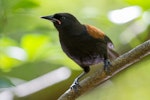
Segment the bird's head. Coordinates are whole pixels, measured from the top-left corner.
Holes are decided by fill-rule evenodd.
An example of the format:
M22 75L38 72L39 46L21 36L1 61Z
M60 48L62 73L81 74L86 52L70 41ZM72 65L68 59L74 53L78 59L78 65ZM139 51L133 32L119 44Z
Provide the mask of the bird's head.
M56 27L58 31L61 30L68 29L74 27L76 26L74 25L79 25L80 24L78 20L72 15L68 13L57 13L53 15L45 16L41 17L41 18L49 20L52 22L53 22L54 26Z

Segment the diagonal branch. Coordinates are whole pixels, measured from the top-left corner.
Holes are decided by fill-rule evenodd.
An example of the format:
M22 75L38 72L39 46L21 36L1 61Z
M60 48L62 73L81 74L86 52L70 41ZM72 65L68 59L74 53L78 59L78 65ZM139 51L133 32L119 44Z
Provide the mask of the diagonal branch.
M80 82L81 86L78 91L78 93L76 93L70 89L69 89L58 99L61 100L73 100L81 95L87 91L93 88L107 80L114 76L114 75L118 73L122 70L139 61L144 57L150 54L150 40L147 41L131 50L128 52L124 54L119 57L113 62L112 63L111 75L107 75L103 72L98 71L94 73L89 77Z

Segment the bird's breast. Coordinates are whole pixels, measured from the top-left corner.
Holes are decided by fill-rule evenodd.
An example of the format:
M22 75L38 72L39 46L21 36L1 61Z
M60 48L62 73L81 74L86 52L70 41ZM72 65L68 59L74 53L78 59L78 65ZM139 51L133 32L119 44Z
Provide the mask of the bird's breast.
M99 40L91 38L88 34L83 34L85 35L67 36L61 36L60 34L60 40L61 46L64 52L72 59L77 63L80 65L89 65L96 64L101 61L102 61L103 57L102 56L104 55L101 55L101 50L99 48Z

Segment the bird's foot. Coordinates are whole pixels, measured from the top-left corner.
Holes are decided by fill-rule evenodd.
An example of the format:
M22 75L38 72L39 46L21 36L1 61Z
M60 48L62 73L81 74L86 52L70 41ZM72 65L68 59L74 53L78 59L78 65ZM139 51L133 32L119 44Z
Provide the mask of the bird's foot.
M72 91L77 92L78 92L78 91L81 86L79 84L78 80L76 78L75 80L71 86L70 87Z
M104 59L104 70L108 76L111 72L110 69L110 66L112 66L109 60L110 59L106 59L105 61Z

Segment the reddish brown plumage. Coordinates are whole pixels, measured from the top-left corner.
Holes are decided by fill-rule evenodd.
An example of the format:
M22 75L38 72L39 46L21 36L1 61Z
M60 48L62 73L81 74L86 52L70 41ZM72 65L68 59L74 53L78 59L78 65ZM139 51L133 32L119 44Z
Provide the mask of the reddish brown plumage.
M85 25L88 33L93 37L99 39L97 38L104 39L105 34L104 33L104 32L94 26L90 25Z

